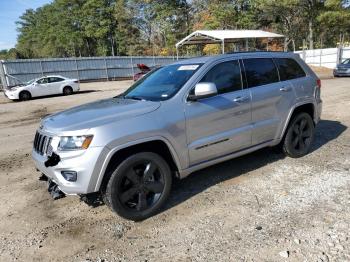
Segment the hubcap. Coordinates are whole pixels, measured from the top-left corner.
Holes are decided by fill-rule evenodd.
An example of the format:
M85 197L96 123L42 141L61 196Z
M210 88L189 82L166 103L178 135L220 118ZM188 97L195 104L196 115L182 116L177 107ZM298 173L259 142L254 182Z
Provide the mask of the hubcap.
M163 191L164 187L164 180L163 175L160 169L157 164L151 161L139 161L128 168L119 185L118 192L118 196L120 201L124 207L137 211L141 211L145 210L154 206L159 199Z
M309 147L311 138L312 132L310 125L306 119L305 118L301 118L300 120L295 123L293 127L292 140L292 145L295 150L299 151L303 151Z

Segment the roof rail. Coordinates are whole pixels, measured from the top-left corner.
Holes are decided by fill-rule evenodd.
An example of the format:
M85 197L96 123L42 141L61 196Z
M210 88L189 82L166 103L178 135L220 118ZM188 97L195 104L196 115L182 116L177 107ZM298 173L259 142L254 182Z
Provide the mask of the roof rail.
M286 53L289 51L274 51L260 50L257 50L253 51L233 51L225 53L226 54L233 54L248 53Z

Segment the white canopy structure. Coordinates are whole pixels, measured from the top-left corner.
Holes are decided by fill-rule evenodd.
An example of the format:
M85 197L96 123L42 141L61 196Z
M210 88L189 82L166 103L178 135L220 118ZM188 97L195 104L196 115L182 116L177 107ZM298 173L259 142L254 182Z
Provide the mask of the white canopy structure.
M177 54L178 52L178 48L184 45L207 44L215 44L220 43L222 46L222 53L224 53L225 43L231 43L235 42L239 39L245 39L246 43L246 49L248 49L248 39L265 38L269 39L272 38L282 38L285 36L278 34L264 31L260 30L199 30L192 33L177 43L176 46Z

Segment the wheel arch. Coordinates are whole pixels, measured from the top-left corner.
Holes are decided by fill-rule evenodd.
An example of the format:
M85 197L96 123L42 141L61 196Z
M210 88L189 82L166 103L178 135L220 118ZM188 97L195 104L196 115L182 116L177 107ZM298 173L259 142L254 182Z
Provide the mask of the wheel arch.
M177 176L181 166L178 158L176 153L174 149L171 145L165 138L161 137L152 137L154 138L145 139L131 142L126 144L122 146L119 146L109 151L102 166L101 170L98 177L94 191L96 192L104 189L111 175L113 170L124 160L131 155L140 152L153 152L158 154L165 159L169 166L172 172Z
M309 114L313 120L314 124L316 124L316 107L314 103L310 101L311 102L305 102L300 104L296 104L291 110L288 116L288 118L286 122L285 123L282 133L281 140L285 136L286 132L291 120L292 120L295 115L301 112L305 112Z
M64 84L63 86L62 84L61 91L63 94L64 88L67 88L65 87L70 88L71 88L73 92L74 90L72 86L68 84Z
M18 94L18 99L21 99L21 94L25 93L29 93L31 99L33 97L31 92L30 91L25 89L26 90L21 90Z

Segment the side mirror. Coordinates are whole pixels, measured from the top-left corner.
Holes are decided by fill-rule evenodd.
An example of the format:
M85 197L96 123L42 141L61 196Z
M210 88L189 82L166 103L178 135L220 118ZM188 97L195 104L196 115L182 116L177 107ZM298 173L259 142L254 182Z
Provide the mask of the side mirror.
M217 95L217 89L215 83L205 82L201 83L197 83L194 89L194 94L188 96L188 100L191 101L196 101L200 99L211 97Z

